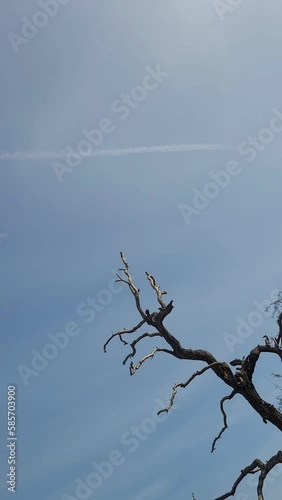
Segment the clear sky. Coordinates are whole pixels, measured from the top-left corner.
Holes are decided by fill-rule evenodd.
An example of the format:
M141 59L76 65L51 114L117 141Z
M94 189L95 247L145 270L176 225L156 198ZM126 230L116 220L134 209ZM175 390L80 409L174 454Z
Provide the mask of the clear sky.
M112 332L139 322L129 290L112 282L115 271L121 266L119 251L124 251L141 294L143 308L158 308L144 271L152 273L176 305L166 324L185 347L209 349L217 359L228 361L247 354L267 334L276 335L276 322L262 313L265 302L282 286L281 173L282 101L281 28L282 2L187 0L104 0L100 2L88 0L3 0L0 9L2 77L0 85L1 93L0 203L1 329L0 399L1 407L1 498L12 498L6 484L8 451L6 421L7 385L17 386L17 497L21 500L188 500L194 491L197 500L211 500L229 490L241 469L258 457L265 461L282 447L279 431L266 424L238 397L227 403L229 427L211 455L211 443L223 425L218 401L230 392L212 373L206 373L178 395L173 411L161 422L155 413L168 400L174 383L186 380L202 363L179 362L159 353L132 377L122 362L129 349L113 340L105 356L102 346ZM278 359L264 357L255 379L264 398L274 403L276 390L267 379L282 367ZM282 469L277 467L266 486L266 500L281 497ZM235 500L255 500L256 490L253 477L240 484ZM136 361L157 346L154 338L140 346Z

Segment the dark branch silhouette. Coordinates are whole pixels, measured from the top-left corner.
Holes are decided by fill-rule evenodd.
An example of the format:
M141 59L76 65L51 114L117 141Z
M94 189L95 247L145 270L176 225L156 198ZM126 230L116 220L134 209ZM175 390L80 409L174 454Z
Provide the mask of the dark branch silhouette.
M204 374L207 370L211 370L218 377L232 390L230 394L222 398L220 402L220 409L223 416L223 427L213 442L211 451L215 452L215 445L227 428L227 415L224 408L224 404L227 400L231 400L237 394L243 397L261 417L264 423L270 423L282 432L282 413L273 405L264 400L257 391L253 381L253 377L259 358L265 354L278 356L282 360L282 292L279 292L277 300L270 305L268 309L272 306L274 311L273 315L279 314L277 320L279 331L277 337L264 336L264 344L255 346L242 360L236 359L229 363L217 360L214 355L207 351L200 349L192 349L183 347L178 340L164 325L164 320L173 310L173 299L167 304L162 297L168 293L162 290L152 275L146 272L147 278L156 295L159 306L157 311L151 312L141 306L140 297L140 289L136 287L130 274L128 264L122 251L120 255L124 266L121 270L125 276L117 275L117 282L123 282L127 284L134 298L136 307L141 317L141 321L132 328L125 328L112 334L104 346L104 352L112 340L117 337L125 345L129 345L131 352L127 354L123 362L124 365L137 354L137 348L139 343L149 338L159 338L166 342L168 348L156 347L148 354L144 356L134 365L132 360L129 367L130 375L134 375L146 360L154 358L155 354L160 352L172 355L177 359L199 361L204 362L206 366L192 374L186 382L176 383L173 387L170 401L166 408L162 409L157 413L168 412L173 404L179 388L186 388L196 377ZM264 480L271 469L276 465L282 462L282 452L280 450L265 463L256 458L249 466L245 467L229 492L215 499L222 500L234 495L238 484L249 474L260 472L258 477L257 494L258 500L264 500L263 491ZM124 340L123 336L133 335L138 332L138 336L129 343ZM142 326L154 328L152 332L139 333Z

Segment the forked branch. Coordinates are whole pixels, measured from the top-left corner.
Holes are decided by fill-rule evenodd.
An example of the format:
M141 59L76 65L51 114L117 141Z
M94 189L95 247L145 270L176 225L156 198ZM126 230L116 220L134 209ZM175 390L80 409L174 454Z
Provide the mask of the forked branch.
M271 459L264 464L260 459L256 459L248 466L243 469L241 473L237 479L234 483L231 490L225 494L221 496L216 498L215 500L224 500L235 494L237 488L240 483L248 474L252 474L261 471L258 479L258 483L257 490L258 500L264 500L263 491L263 487L265 478L272 468L279 463L282 463L282 452L278 451L275 455L271 457Z
M106 353L106 350L107 346L111 340L117 336L119 336L120 340L125 344L123 345L127 345L127 342L122 339L122 335L125 334L130 334L136 332L145 322L146 321L142 320L136 326L131 329L127 329L125 328L122 330L112 334L112 336L108 339L103 348L105 353Z
M158 348L156 347L152 352L146 355L138 362L136 366L134 366L133 362L131 362L130 367L130 375L133 375L141 366L147 359L153 359L154 356L156 352L165 352L165 353L174 355L173 351L163 348Z
M212 443L212 453L215 449L215 445L227 428L227 417L224 407L225 402L232 399L236 394L240 394L262 418L264 423L271 422L277 429L282 430L282 413L271 404L263 400L257 391L253 383L253 375L260 357L264 354L276 354L282 359L282 315L282 293L278 294L278 299L273 304L275 312L280 312L277 322L279 326L279 335L273 339L265 336L263 345L257 345L248 355L241 359L235 359L228 364L217 360L211 352L201 349L184 348L179 341L164 325L164 319L173 311L173 300L166 304L162 297L168 293L161 289L152 275L146 272L147 278L156 295L157 301L160 307L155 311L151 312L147 309L143 309L140 302L140 290L134 283L130 273L128 264L122 251L120 255L124 266L120 271L124 274L117 274L117 281L126 283L134 298L136 307L142 319L133 328L120 330L112 334L103 347L105 352L110 341L116 337L125 345L130 345L131 351L124 359L123 364L137 355L137 347L144 339L159 337L166 343L168 347L155 347L150 353L143 356L135 366L132 360L130 366L130 375L134 374L147 360L153 359L156 353L161 352L171 355L178 359L205 362L204 368L195 372L186 382L174 384L169 404L157 413L168 412L173 405L179 388L186 388L194 378L204 373L210 369L227 385L233 390L229 395L222 398L220 402L220 408L223 418L223 427ZM264 464L259 458L255 460L243 470L230 491L215 500L222 500L234 495L237 487L247 475L259 472L257 492L259 500L263 500L263 486L265 478L270 470L277 464L282 462L282 453L280 451ZM133 339L130 343L124 340L123 335L133 335L138 332L137 338ZM153 328L153 331L139 332L144 325Z

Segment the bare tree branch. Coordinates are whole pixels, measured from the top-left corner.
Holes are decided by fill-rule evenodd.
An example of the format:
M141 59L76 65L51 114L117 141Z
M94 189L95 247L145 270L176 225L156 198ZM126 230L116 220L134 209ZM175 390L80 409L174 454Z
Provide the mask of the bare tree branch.
M121 341L125 344L123 345L127 345L127 341L126 343L121 337L121 335L126 334L130 334L135 332L146 322L143 320L136 325L136 326L131 329L125 329L117 332L113 334L112 335L107 341L104 345L104 351L106 354L106 348L109 343L114 337L119 336Z
M134 285L132 277L130 273L129 272L129 267L124 255L121 251L120 255L125 267L119 270L123 271L127 278L127 280L123 279L118 273L117 275L118 279L115 281L120 282L118 281L124 282L128 284L129 288L133 295L135 299L136 307L144 321L146 321L146 315L142 308L140 304L139 293L140 290Z
M173 351L163 348L155 348L152 352L146 355L138 362L136 366L135 367L131 361L130 368L130 375L133 375L147 359L153 359L154 356L156 352L165 352L165 353L174 355Z
M279 291L277 295L277 299L271 303L269 305L265 310L267 313L272 307L273 309L272 317L273 317L281 312L282 308L282 291Z
M166 305L162 298L163 295L167 294L167 292L161 290L159 285L157 285L155 280L154 277L147 272L146 271L147 278L149 281L152 287L155 291L157 295L157 299L161 307L162 308L166 308Z
M148 337L152 338L153 337L159 336L161 335L157 332L151 333L145 332L136 339L130 344L131 349L132 347L132 352L127 355L123 362L123 365L125 365L128 359L129 359L135 356L136 352L136 344L144 338Z
M255 459L250 465L246 467L242 470L240 475L234 483L231 490L225 494L221 496L216 498L215 500L224 500L229 497L234 495L239 484L248 474L252 474L261 471L258 480L257 495L258 493L258 500L264 500L263 491L263 487L264 481L267 475L273 467L279 463L282 463L282 452L278 451L273 457L264 464L260 459Z
M171 397L170 402L167 407L158 411L157 415L161 414L161 413L165 412L167 413L173 405L174 401L175 398L179 387L184 388L186 388L195 377L200 375L202 374L209 369L216 365L218 365L222 363L220 362L216 362L209 365L198 371L194 372L194 373L186 382L182 383L178 383L173 386L172 396Z
M250 465L246 467L242 470L240 475L234 483L231 490L227 493L221 496L216 498L215 500L224 500L229 497L234 495L236 491L237 487L240 483L248 474L257 472L262 469L262 468L264 464L259 459L255 459Z
M237 394L237 390L233 390L230 395L223 397L220 402L220 408L223 415L223 423L224 423L223 427L216 438L214 440L212 444L211 454L215 450L215 446L216 442L220 439L225 430L228 428L227 421L227 417L226 413L224 409L224 403L226 400L230 400Z
M272 307L273 309L272 318L276 315L278 315L277 319L277 323L279 328L278 334L274 339L275 343L278 348L280 343L282 346L282 293L280 290L277 295L277 297L276 301L272 302L266 309L267 313Z
M257 491L258 495L258 500L264 500L263 491L263 489L264 481L267 475L278 463L282 463L282 452L278 451L276 455L272 456L266 463L262 469L260 475L259 475Z
M208 350L184 348L179 341L163 324L165 319L173 310L173 299L167 305L162 298L167 292L161 289L152 275L146 272L147 279L155 292L159 306L158 310L150 313L148 309L144 311L140 303L140 289L133 283L128 264L122 251L120 255L124 266L121 270L126 277L117 274L117 280L126 283L134 297L136 307L141 317L141 321L131 329L125 329L112 334L103 347L105 352L108 344L114 337L118 337L124 345L129 345L122 337L126 334L135 334L144 324L154 328L152 332L148 331L142 333L130 343L131 351L124 359L123 364L136 355L138 344L147 338L160 337L168 344L169 348L155 347L152 352L142 357L140 361L134 366L133 362L130 363L130 375L134 374L146 360L153 359L157 352L163 352L182 360L200 361L205 363L204 368L195 372L186 382L174 384L169 404L157 413L168 412L172 406L179 388L186 388L196 376L202 375L206 371L210 369L228 386L233 390L229 395L222 398L220 402L220 409L223 416L223 427L213 442L211 451L215 451L215 445L227 428L227 417L224 407L225 400L231 400L236 394L240 394L262 418L264 423L270 422L277 428L282 431L282 413L271 404L263 400L257 391L252 379L260 356L265 353L275 354L282 360L282 318L282 292L279 292L277 300L271 304L274 308L274 314L280 313L277 320L279 328L278 337L264 336L264 345L258 345L251 350L249 354L241 359L235 359L230 362L230 366L225 362L220 362ZM265 478L270 470L277 464L282 462L282 452L280 451L265 464L258 458L243 470L230 491L215 500L222 500L234 495L237 487L246 475L259 472L257 493L259 500L263 500L263 486ZM233 367L237 367L234 374Z
M266 344L267 345L257 345L250 353L243 362L242 364L243 368L246 372L247 373L250 380L251 380L256 366L256 364L262 352L263 353L270 353L278 355L282 362L282 349Z

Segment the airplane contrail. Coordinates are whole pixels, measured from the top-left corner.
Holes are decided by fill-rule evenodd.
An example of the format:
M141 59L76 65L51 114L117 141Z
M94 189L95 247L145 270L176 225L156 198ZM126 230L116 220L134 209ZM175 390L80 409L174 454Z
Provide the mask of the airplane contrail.
M134 147L113 149L109 149L93 151L79 155L84 158L92 158L102 156L121 156L139 154L162 153L175 152L198 151L221 150L233 149L229 146L220 144L171 144L173 145L150 146ZM64 150L50 151L35 151L0 152L0 161L33 160L65 160L67 152Z

